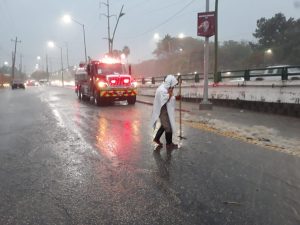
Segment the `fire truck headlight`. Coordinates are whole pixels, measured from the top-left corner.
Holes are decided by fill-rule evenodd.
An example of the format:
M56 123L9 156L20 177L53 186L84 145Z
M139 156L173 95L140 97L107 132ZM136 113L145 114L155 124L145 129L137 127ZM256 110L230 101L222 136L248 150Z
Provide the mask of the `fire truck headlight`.
M133 83L132 81L132 85L135 89L137 86L137 82L135 80Z
M107 83L102 81L99 81L98 83L98 87L101 88L107 87Z

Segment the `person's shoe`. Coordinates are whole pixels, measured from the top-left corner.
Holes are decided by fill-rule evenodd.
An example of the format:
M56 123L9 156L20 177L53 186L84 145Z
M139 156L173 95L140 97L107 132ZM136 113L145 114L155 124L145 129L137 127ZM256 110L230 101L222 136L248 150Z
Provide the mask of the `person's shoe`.
M178 144L170 143L172 144L166 144L166 148L169 149L178 149Z
M159 140L153 139L153 143L154 142L160 146L164 146L163 145Z
M160 151L163 147L162 145L157 145L154 150L154 153L159 153Z

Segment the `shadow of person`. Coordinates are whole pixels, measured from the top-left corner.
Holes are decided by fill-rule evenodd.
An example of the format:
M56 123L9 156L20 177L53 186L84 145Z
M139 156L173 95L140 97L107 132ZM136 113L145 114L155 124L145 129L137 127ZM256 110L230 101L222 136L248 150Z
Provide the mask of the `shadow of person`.
M167 149L165 157L162 157L160 151L162 148L162 146L157 146L153 152L153 156L156 162L158 169L159 175L163 178L168 179L169 177L169 168L171 160L172 154L173 149Z

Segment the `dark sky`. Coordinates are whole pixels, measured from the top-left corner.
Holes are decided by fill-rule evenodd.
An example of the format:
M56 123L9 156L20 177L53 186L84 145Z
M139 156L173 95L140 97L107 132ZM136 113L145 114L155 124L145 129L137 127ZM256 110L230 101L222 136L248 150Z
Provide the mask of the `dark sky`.
M81 26L75 23L64 24L61 19L64 14L68 13L76 20L85 25L86 31L87 53L93 58L100 58L107 50L107 18L101 14L108 12L106 6L99 1L93 0L0 0L0 25L1 29L0 42L0 61L1 65L7 60L11 65L11 54L13 47L11 40L17 36L22 41L17 48L18 56L17 63L18 65L21 52L23 56L23 64L27 72L32 72L37 62L37 56L41 57L41 67L44 62L46 53L50 58L53 69L60 68L60 53L58 48L50 49L46 46L50 39L63 48L64 64L66 64L66 45L68 45L70 65L74 65L84 59L83 34ZM167 34L175 36L182 32L186 36L197 37L196 33L197 13L205 10L205 0L110 0L110 13L117 15L124 3L124 16L120 19L114 42L114 47L121 50L125 45L129 46L131 53L129 62L136 63L153 57L152 53L155 47L154 33L158 33L162 37ZM280 11L287 17L299 18L300 12L299 1L295 0L219 0L219 41L239 40L255 41L252 35L256 27L256 20L262 17L270 18ZM115 26L116 18L111 16L111 30ZM210 0L210 8L213 12L215 2Z

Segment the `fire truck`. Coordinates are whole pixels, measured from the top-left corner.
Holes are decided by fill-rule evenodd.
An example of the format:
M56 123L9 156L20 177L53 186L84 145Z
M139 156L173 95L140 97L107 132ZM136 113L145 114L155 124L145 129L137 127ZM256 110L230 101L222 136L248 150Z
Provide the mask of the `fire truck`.
M90 101L99 106L106 105L115 101L122 101L127 100L128 104L132 105L135 104L137 91L136 87L136 83L130 74L131 72L130 66L127 73L125 65L120 62L120 60L113 58L106 57L101 60L92 60L85 64L81 63L75 74L75 92L77 93L79 100Z

